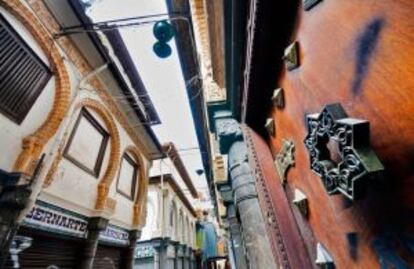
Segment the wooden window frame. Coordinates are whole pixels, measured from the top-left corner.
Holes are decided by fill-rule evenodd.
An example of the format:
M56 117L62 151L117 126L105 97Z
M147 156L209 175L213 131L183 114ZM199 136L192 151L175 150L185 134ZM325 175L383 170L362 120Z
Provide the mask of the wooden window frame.
M109 140L110 135L99 123L87 109L82 108L79 115L77 120L73 128L68 142L65 149L64 153L64 157L81 169L90 174L96 178L98 178L102 166L105 153ZM96 157L94 169L92 170L82 163L75 158L77 157L69 155L69 150L72 144L74 136L78 130L79 125L82 118L84 118L103 136L97 158Z
M38 98L51 78L52 74L51 70L49 68L31 47L27 43L1 13L0 15L0 24L4 25L5 30L11 35L12 35L14 40L19 44L20 48L26 51L28 55L28 57L32 57L36 63L44 69L45 73L44 77L35 84L32 88L33 94L26 100L25 105L25 109L21 110L19 114L16 114L0 104L0 113L2 114L16 124L20 125L27 116Z
M116 191L123 196L128 199L132 201L134 201L135 196L137 187L138 175L139 175L138 171L140 167L139 166L134 158L132 158L126 151L121 158L120 167L117 180L116 187ZM119 184L121 173L122 168L122 164L124 159L134 167L134 171L131 186L131 190L130 194L125 193L125 192L120 189L119 188Z

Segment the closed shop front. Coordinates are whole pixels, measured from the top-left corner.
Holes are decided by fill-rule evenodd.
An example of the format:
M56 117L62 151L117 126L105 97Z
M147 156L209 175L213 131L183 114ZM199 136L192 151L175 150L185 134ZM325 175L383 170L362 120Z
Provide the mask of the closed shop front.
M19 268L42 269L48 268L61 269L77 268L77 264L79 257L82 245L79 241L62 237L56 237L50 234L43 233L25 228L19 231L18 235L32 239L31 244L28 248L19 253L17 261L12 261L11 257L4 268L16 268L14 266L16 262L20 264ZM19 244L15 247L19 248Z
M121 262L121 257L122 249L120 248L103 245L98 245L98 246L93 266L93 269L111 269L120 268Z

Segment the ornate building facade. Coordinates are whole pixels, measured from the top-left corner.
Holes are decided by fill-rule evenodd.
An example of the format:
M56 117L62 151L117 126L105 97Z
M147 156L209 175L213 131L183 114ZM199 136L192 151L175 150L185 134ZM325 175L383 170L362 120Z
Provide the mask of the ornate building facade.
M195 254L197 250L196 241L196 225L198 218L194 206L197 205L198 194L173 144L169 143L163 147L168 158L156 161L153 166L150 173L151 177L149 183L147 206L147 221L142 231L142 236L137 244L135 259L135 267L140 268L181 268L185 269L196 268L195 259Z
M60 33L61 26L89 24L80 1L32 1L6 0L0 2L1 73L0 100L0 147L3 153L0 158L0 226L1 266L8 268L56 267L69 268L100 268L105 265L117 268L132 268L135 244L145 223L149 173L152 161L163 156L162 149L149 125L160 122L149 98L143 100L137 97L147 93L117 31L113 31L104 35L93 33L65 36Z
M230 237L229 253L236 268L413 268L412 213L412 175L411 162L414 98L410 89L414 84L412 77L414 50L409 46L414 20L408 14L413 11L414 5L405 1L383 1L361 6L359 1L270 1L263 0L241 1L194 1L192 15L199 53L211 75L204 78L207 97L211 79L225 91L221 100L205 98L212 143L219 151L212 151L217 178L223 179L215 183L211 190L219 193L218 198L226 207L222 219ZM259 238L263 246L254 249ZM250 229L255 229L256 234L250 234ZM211 96L218 96L212 89Z

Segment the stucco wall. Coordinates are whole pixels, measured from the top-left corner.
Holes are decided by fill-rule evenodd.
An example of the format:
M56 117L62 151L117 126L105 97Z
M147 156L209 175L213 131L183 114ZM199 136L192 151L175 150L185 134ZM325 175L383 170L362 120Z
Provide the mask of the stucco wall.
M155 210L154 214L151 215L153 219L147 218L147 222L143 229L143 233L139 241L143 241L158 237L169 237L173 240L192 247L192 248L196 248L195 239L195 227L196 219L187 208L168 183L164 183L164 195L164 216L162 217L161 203L162 203L161 189L160 185L150 185L148 203L152 203ZM170 214L174 204L176 209L175 214L174 226L170 226ZM184 227L181 226L179 218L181 212L184 219ZM186 236L182 237L182 228ZM188 226L185 224L188 218ZM146 216L150 217L151 213Z
M159 230L159 221L160 223L159 216L160 205L159 200L159 193L156 188L155 186L151 185L149 188L148 192L147 207L147 212L146 223L142 231L140 240L142 241L149 240L158 236Z
M43 122L52 107L54 98L55 80L53 76L51 78L24 120L20 125L8 119L2 114L0 114L0 124L1 128L0 133L0 147L1 151L0 158L0 169L11 171L19 153L21 152L22 146L22 139L36 130ZM0 12L30 47L41 59L46 65L50 67L47 57L31 34L26 29L21 22L20 22L3 8L0 6Z
M34 197L75 212L88 216L93 216L98 213L94 210L96 202L98 185L108 165L111 143L111 138L106 148L104 160L98 178L94 177L78 167L64 157L58 163L57 169L52 176L50 185L42 189L38 197ZM26 117L19 126L0 113L0 146L2 154L0 154L0 169L11 171L19 154L22 150L22 139L35 132L45 121L54 104L56 91L55 76L52 76ZM79 103L86 98L94 99L109 111L114 111L108 108L108 101L100 99L96 91L83 91L78 95L77 88L84 72L77 69L76 64L81 61L72 58L60 51L64 60L64 65L69 75L69 83L71 92L69 110L64 116L58 130L46 143L42 152L46 154L44 165L39 177L42 183L51 167L52 161L56 159L61 145L66 146L68 136L64 133L71 133L80 111ZM127 228L131 228L133 224L134 202L117 193L116 187L119 165L109 189L108 197L115 199L117 204L113 215L107 216L113 224ZM19 20L0 6L0 12L40 58L49 66L48 56L27 29ZM125 129L115 116L110 113L119 133L120 141L120 155L129 146L137 146ZM146 176L151 162L141 154L142 163L140 169L144 170ZM109 128L95 111L89 110L96 120L106 129ZM138 182L141 186L145 178L140 177ZM93 86L87 85L91 90ZM42 184L39 184L38 190Z
M53 183L41 193L40 199L45 200L87 216L92 216L96 215L95 208L98 185L109 163L109 157L112 140L110 137L106 150L98 178L81 169L68 159L63 157L54 176ZM115 199L117 201L115 211L110 218L110 222L116 225L128 228L132 227L133 215L133 207L135 199L131 200L117 192L116 187L119 170L119 164L116 169L116 173L110 186L108 197ZM119 133L120 141L121 157L128 146L134 145L131 139L114 117L115 123ZM72 114L67 130L68 136L72 133L75 124L81 110L79 106ZM93 110L87 109L98 122L108 131L108 127L100 116ZM149 161L145 157L141 155L144 166L139 168L148 171ZM90 93L88 94L82 94L83 98L93 98L101 103L100 98ZM146 179L139 176L137 182L141 187ZM65 146L66 148L68 140L66 141ZM89 143L96 143L94 140ZM138 194L136 190L135 197Z

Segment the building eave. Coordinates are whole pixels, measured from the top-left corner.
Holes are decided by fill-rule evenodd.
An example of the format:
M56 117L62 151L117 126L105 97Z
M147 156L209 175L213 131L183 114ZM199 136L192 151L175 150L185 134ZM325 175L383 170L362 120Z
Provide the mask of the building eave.
M161 184L161 176L162 178L163 182L169 184L177 195L181 201L186 207L195 219L197 217L196 212L195 210L178 184L174 178L172 174L165 174L163 175L156 176L150 178L149 183L151 185L156 185Z
M176 35L175 40L177 48L184 79L185 81L189 81L193 80L193 83L186 83L186 87L189 100L197 137L206 178L209 185L213 182L211 167L211 161L210 157L211 147L209 139L208 127L206 119L206 110L204 96L203 86L197 52L196 52L194 36L190 10L190 6L188 0L166 0L169 12L170 13L178 13L187 18L186 20L174 20L172 23L176 30ZM214 189L210 189L210 196L214 202L214 206L217 211L217 204Z
M88 32L82 35L87 36L92 43L96 48L103 61L108 64L108 68L111 72L116 80L123 93L127 96L131 96L131 90L124 78L121 71L111 58L106 47L102 43L97 33L93 32ZM159 159L164 157L161 145L158 140L154 132L151 127L147 118L141 110L134 104L134 100L131 100L131 98L126 98L132 108L152 142L156 150L151 152L150 159ZM84 9L81 3L77 0L68 0L69 5L77 19L82 25L90 24L91 22L90 18L85 14ZM155 122L158 117L156 112L152 113L156 115Z
M188 188L193 198L199 198L198 192L197 191L192 181L178 152L175 146L172 142L163 145L164 152L171 160L178 172L184 182Z
M242 86L240 89L242 98L241 103L241 121L244 122L261 135L266 137L267 133L264 127L268 112L272 104L271 97L274 89L278 87L278 79L283 69L283 56L284 50L291 41L292 29L295 29L297 7L295 2L276 2L269 0L252 0L248 16L248 22L245 31L249 40L249 46L245 48L243 55L244 59Z

